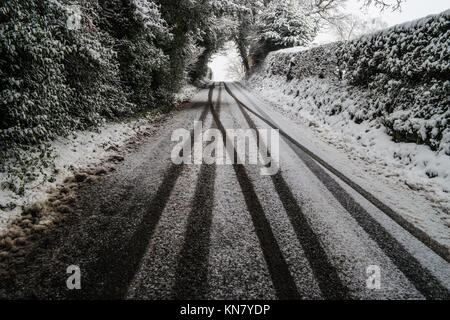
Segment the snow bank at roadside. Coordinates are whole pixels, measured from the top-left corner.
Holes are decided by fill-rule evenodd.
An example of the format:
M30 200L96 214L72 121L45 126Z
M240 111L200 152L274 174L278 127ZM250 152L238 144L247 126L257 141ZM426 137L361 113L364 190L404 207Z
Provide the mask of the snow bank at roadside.
M361 103L352 115L354 121L358 123L379 118L396 142L409 142L428 145L434 150L443 150L450 157L450 113L448 95L450 87L448 52L450 17L450 9L440 14L429 16L415 21L390 28L347 42L337 42L310 48L296 48L276 51L269 54L262 65L254 71L260 75L268 77L278 76L285 77L285 81L315 77L322 79L345 81L350 85L370 94L365 103ZM339 113L341 107L337 101L334 112Z
M293 116L306 122L323 138L334 145L370 162L378 162L384 167L383 174L395 176L413 190L426 190L429 200L440 205L441 211L450 214L450 129L448 101L448 91L450 84L448 77L450 67L447 56L448 48L450 10L397 26L347 42L337 42L311 48L283 50L270 53L262 64L255 69L248 80L250 86L265 98Z
M163 116L159 114L150 114L139 119L125 122L106 124L95 131L77 131L67 138L59 137L47 145L42 145L39 149L45 150L45 156L50 155L49 161L36 171L25 167L35 177L30 181L20 181L19 176L11 171L19 168L18 159L9 159L8 170L0 172L0 234L16 218L21 214L23 207L46 200L48 195L46 191L62 183L65 178L82 169L94 168L115 154L131 139L152 129L152 122ZM199 91L196 87L189 85L185 85L176 96L177 103L187 102ZM36 151L32 154L27 150L20 151L26 161L30 158L40 158L41 150ZM7 186L12 184L20 184L23 188L20 193L11 191ZM22 179L26 179L27 173Z
M450 215L450 157L444 151L434 152L429 146L412 143L397 143L387 134L387 130L378 119L357 123L352 120L354 115L361 111L359 106L367 102L367 92L339 81L312 77L297 79L287 82L285 77L279 76L268 76L264 74L256 73L248 81L251 88L265 99L295 118L300 119L310 127L323 139L333 145L370 164L377 164L381 174L395 178L400 183L406 184L409 188L426 192L427 199L431 201L446 213Z
M22 212L22 207L37 202L44 201L48 195L44 191L59 184L68 176L81 169L97 165L104 159L113 154L124 142L142 131L148 129L144 120L125 123L114 123L105 125L97 132L90 131L76 132L69 138L58 138L54 141L50 143L49 149L54 157L53 162L54 166L46 168L40 171L34 181L24 184L23 195L19 195L8 189L4 189L0 191L0 204L4 207L9 207L10 209L4 208L4 210L0 209L0 232ZM0 184L3 184L11 179L18 179L5 172L0 172ZM51 176L50 181L44 177Z
M191 84L185 84L181 89L175 96L175 97L176 104L182 103L188 101L197 93L198 93L199 89L195 86Z

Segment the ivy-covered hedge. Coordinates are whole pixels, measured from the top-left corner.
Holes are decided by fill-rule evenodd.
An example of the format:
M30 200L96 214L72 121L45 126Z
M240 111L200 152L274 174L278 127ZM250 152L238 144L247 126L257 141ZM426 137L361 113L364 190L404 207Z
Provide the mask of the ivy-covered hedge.
M450 10L439 14L397 26L347 42L337 42L305 50L283 50L271 53L262 67L264 69L255 72L286 77L287 81L312 77L322 78L336 82L343 81L368 94L367 102L360 105L361 110L352 119L358 123L367 120L379 119L386 127L395 140L425 144L436 150L450 146L450 101L449 97L450 83Z
M429 144L434 149L438 148L445 132L449 129L450 105L449 95L450 91L450 10L438 15L428 17L398 26L342 44L337 52L337 56L341 69L345 71L345 76L353 85L367 87L374 93L376 114L384 114L384 123L396 139Z
M338 42L298 51L292 51L292 49L283 50L275 52L269 56L267 63L268 65L268 71L273 75L286 76L289 81L294 78L301 79L308 77L315 76L322 78L329 78L336 79L337 74L336 72L338 63L336 53L340 47L341 43Z
M0 130L1 151L16 144L28 144L41 142L58 135L65 135L72 130L99 123L104 118L111 118L126 112L126 97L120 85L119 66L116 59L116 53L106 45L108 39L101 31L92 29L88 23L83 23L79 30L68 30L66 23L72 12L62 2L30 0L31 1L10 0L1 2L0 47Z
M187 61L193 58L190 52L179 54L197 41L191 34L194 29L205 38L209 31L200 32L199 27L191 21L204 21L193 15L172 17L177 7L163 8L167 0L0 0L0 167L3 159L10 158L14 150L33 145L37 146L57 136L65 136L76 130L82 130L90 127L95 128L105 121L112 120L157 108L172 106L176 92L185 78ZM176 29L179 20L186 21L187 26L182 29ZM197 7L186 7L194 12ZM208 24L204 23L203 27L207 30ZM178 51L174 52L173 47L177 47Z

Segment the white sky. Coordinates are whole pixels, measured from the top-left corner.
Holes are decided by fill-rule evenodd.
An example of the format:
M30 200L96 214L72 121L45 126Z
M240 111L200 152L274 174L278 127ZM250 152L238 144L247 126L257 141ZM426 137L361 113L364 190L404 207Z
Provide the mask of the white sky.
M390 26L424 17L431 14L436 14L444 11L450 8L450 0L407 0L402 4L402 8L400 12L392 12L389 10L380 13L378 9L370 8L369 13L372 16L379 16ZM354 0L348 0L347 7L347 11L348 11L357 15L363 15L360 9L361 7L361 2Z
M228 56L221 54L217 54L212 57L212 61L209 63L209 67L212 69L213 75L213 81L231 81L235 79L229 79L229 78L227 74L227 67L230 63L229 58Z
M233 43L230 42L226 44L226 48L221 52L213 56L209 65L213 72L213 81L233 81L240 80L236 75L232 74L227 70L230 68L230 64L236 63L236 61L240 61L239 53Z
M354 0L348 0L344 12L356 15L364 18L379 17L390 26L421 18L433 14L440 13L450 8L450 0L407 0L402 4L401 11L392 12L391 10L386 10L381 13L379 9L372 6L370 8L361 10L362 5L362 1ZM317 36L315 42L320 44L335 41L334 36L328 31L324 31Z
M355 0L348 0L345 10L347 12L358 16L370 18L371 17L379 17L390 26L421 18L431 14L436 14L444 11L450 8L450 0L407 0L403 3L401 11L391 12L393 11L387 10L381 12L377 9L373 7L365 10L361 10L361 1ZM235 62L238 55L236 48L231 47L223 52L212 57L212 59L209 65L213 72L213 81L227 81L238 80L228 74L227 70L229 64ZM324 31L316 38L315 42L320 44L334 41L334 35L329 31Z

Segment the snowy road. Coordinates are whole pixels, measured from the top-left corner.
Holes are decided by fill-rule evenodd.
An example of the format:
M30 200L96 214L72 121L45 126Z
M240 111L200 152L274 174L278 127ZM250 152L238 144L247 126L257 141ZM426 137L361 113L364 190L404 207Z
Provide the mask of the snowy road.
M450 265L432 243L423 243L396 222L395 212L333 167L333 163L323 161L291 135L287 119L259 106L252 94L237 84L216 84L209 90L203 90L195 97L191 106L178 112L134 151L125 156L125 160L118 168L95 183L82 186L78 192L77 209L72 219L38 239L35 247L9 265L10 270L0 273L0 297L18 298L31 297L64 299L77 298L186 299L449 299ZM170 141L173 130L183 128L191 131L195 120L203 121L203 130L217 127L223 134L226 129L281 129L280 172L271 176L261 176L259 166L242 164L226 165L175 165L170 158L174 143ZM66 268L70 265L80 266L82 289L71 291L66 288ZM367 286L368 270L380 270L379 287Z

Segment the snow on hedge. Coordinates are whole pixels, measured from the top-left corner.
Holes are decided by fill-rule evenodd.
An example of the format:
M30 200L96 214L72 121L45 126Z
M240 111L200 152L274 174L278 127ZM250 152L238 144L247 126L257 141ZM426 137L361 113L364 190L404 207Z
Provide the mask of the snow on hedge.
M449 126L448 119L450 115L449 107L450 75L449 43L450 39L450 10L439 15L431 16L375 33L341 45L337 53L338 60L342 69L346 71L346 76L352 84L367 87L375 94L373 108L376 116L383 113L385 125L397 141L408 141L427 144L434 149L446 149L447 154L450 154L448 142ZM370 111L370 116L375 115ZM447 135L446 141L442 140Z
M450 50L448 44L450 40L450 10L443 13L400 25L347 42L334 43L302 51L282 50L271 54L266 61L262 71L274 75L286 76L286 80L299 79L312 76L334 80L346 79L349 84L366 90L371 93L368 101L360 106L358 114L353 114L353 119L357 122L379 118L396 142L412 142L429 145L432 149L442 151L450 155L449 107L450 77Z
M449 97L450 88L449 57L449 10L440 14L398 26L348 42L339 42L304 50L281 50L270 54L265 61L249 78L250 85L269 100L295 116L306 120L312 126L316 126L331 142L340 140L349 150L371 159L378 159L390 166L402 168L400 175L411 188L428 189L436 193L435 199L450 211L450 158Z
M33 152L28 149L18 149L16 153L19 157L8 159L5 165L11 170L0 171L0 234L6 229L11 222L21 214L23 207L46 200L49 195L47 191L60 184L67 178L77 172L91 168L102 167L108 168L107 159L115 155L121 155L125 149L128 142L132 140L136 141L155 129L155 124L166 115L156 110L153 112L135 119L122 122L108 122L95 129L74 131L69 137L57 136L51 143L43 143L36 149L40 152ZM176 102L181 103L192 99L199 89L189 84L185 84L176 95ZM34 171L29 170L30 167L37 167Z

